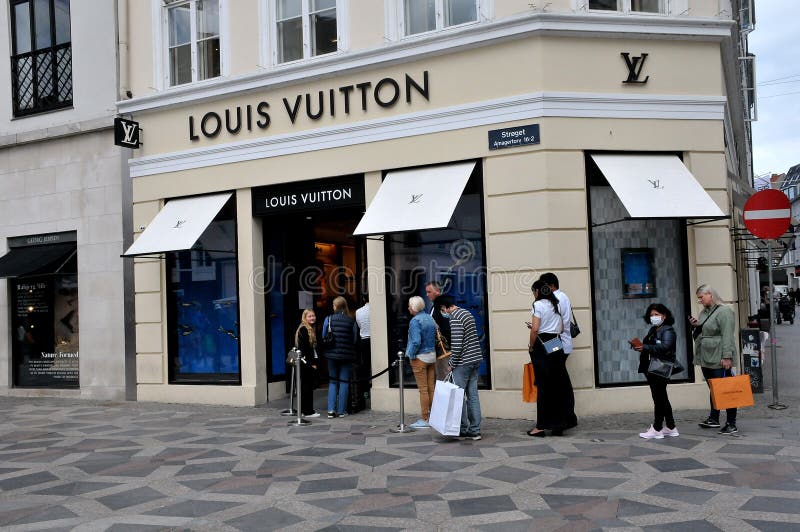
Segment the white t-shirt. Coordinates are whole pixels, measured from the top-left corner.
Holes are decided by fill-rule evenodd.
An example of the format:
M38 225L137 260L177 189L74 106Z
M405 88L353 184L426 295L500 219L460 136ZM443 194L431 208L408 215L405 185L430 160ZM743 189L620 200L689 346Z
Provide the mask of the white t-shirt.
M562 333L562 329L563 323L561 318L556 312L552 304L549 300L543 299L534 302L532 310L532 315L540 319L539 330L540 333L549 333L558 334Z
M564 325L564 331L561 336L565 354L570 354L573 349L573 341L570 332L570 323L572 310L571 307L571 302L568 296L560 289L553 292L559 300L559 309Z
M369 303L367 303L363 306L355 311L355 320L358 325L359 331L359 335L361 339L369 339L371 334L370 329L370 316Z

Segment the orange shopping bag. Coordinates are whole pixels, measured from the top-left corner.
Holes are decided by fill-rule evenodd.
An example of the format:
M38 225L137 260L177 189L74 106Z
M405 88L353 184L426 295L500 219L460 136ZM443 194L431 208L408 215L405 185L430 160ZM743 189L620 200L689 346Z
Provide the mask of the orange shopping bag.
M749 375L739 375L730 377L714 378L708 380L711 392L712 401L715 410L720 410L750 406L754 405L750 379Z
M537 389L535 385L534 372L533 366L530 362L524 365L522 392L523 402L534 403L537 401Z

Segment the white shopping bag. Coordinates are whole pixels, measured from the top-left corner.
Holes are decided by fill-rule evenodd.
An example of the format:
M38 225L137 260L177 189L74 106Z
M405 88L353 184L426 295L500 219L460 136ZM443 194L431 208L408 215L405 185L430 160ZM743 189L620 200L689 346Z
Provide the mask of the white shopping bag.
M436 381L433 400L429 420L429 425L444 436L458 436L460 432L461 417L464 400L464 390L452 383L452 376L448 375L447 380L441 381Z

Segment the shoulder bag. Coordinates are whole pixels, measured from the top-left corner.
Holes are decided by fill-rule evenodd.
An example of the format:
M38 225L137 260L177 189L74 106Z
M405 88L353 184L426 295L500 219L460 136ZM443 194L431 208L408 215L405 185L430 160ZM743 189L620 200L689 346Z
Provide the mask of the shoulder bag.
M436 329L436 346L435 344L436 358L439 359L443 359L450 356L451 352L448 348L437 326Z
M570 327L570 336L573 338L577 337L580 333L580 329L578 324L574 316L574 312L571 312Z
M325 350L332 349L335 345L336 339L335 335L332 331L330 321L331 323L331 316L326 318L326 323L327 325L325 333L322 339L322 348Z
M545 342L541 340L541 337L537 335L537 337L544 347L548 355L555 354L564 353L563 343L560 336L559 332L555 337ZM562 333L563 331L563 321L562 324Z
M694 327L692 331L692 335L694 340L698 339L702 334L702 327L719 307L717 304L712 310L706 318L702 323Z

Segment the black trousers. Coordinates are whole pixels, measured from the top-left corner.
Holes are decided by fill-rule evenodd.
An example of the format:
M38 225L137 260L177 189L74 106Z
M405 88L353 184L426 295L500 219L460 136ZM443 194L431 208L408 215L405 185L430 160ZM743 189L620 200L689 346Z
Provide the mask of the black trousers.
M537 429L564 430L577 426L577 418L574 412L574 394L569 375L566 368L566 354L547 354L542 343L537 339L533 349L529 352L534 368L535 383L537 387ZM545 333L540 333L541 341L547 341L556 335Z
M662 430L665 421L668 429L675 429L675 423L672 408L668 398L667 389L668 380L663 378L646 374L646 378L651 390L651 394L654 402L654 411L653 428L658 431Z
M316 387L316 370L309 364L301 364L301 391L300 395L301 403L301 414L305 415L309 415L315 412L313 401L314 394L314 390Z

